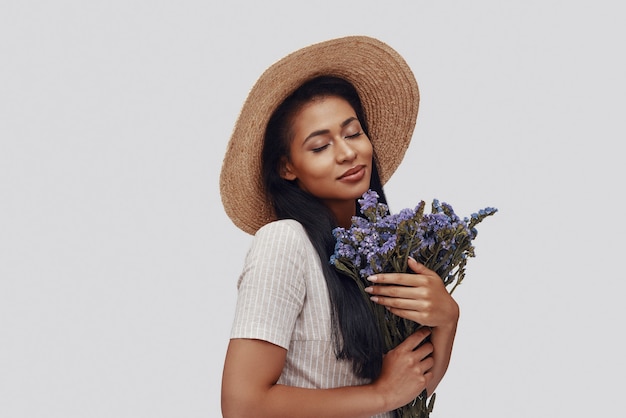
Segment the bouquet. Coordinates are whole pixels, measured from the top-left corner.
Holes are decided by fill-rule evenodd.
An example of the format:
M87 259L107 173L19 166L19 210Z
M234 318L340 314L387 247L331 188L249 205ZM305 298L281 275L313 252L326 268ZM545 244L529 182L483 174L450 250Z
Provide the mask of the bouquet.
M379 196L375 191L369 190L358 201L362 215L353 217L351 228L338 227L332 231L336 239L335 250L329 261L335 268L353 278L370 304L382 333L386 352L394 348L407 337L417 330L421 325L393 314L382 306L371 302L364 289L370 285L366 278L376 273L393 272L407 272L408 257L413 258L438 274L451 293L462 283L468 258L475 256L473 241L477 234L476 225L485 218L496 213L497 209L488 207L473 214L468 218L460 219L449 204L433 200L430 213L424 213L426 203L422 200L414 209L406 208L395 214L390 214L387 205L378 202ZM427 403L427 396L425 391L412 402L396 410L396 416L400 418L427 418L433 409L435 393Z

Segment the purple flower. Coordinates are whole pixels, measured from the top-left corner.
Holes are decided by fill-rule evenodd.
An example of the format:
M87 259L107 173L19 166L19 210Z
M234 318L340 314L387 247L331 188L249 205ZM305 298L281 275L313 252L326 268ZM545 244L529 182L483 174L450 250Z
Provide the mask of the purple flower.
M497 212L496 208L487 207L461 220L448 203L434 199L431 206L431 213L424 214L425 202L421 200L414 209L403 209L395 214L390 214L387 205L380 203L378 194L370 189L358 200L361 216L353 216L350 228L335 228L332 233L336 240L334 252L329 260L338 270L354 279L361 289L371 284L365 279L372 274L384 272L406 272L409 255L438 273L446 287L452 284L451 294L464 278L467 259L474 256L473 240L477 235L476 225L485 218ZM383 336L386 350L392 349L414 331L420 325L391 314L381 306L372 303L372 308ZM369 295L363 292L364 297L369 300Z
M477 233L475 225L498 210L490 207L481 210L461 220L448 203L433 199L430 213L424 214L425 203L421 201L414 209L406 208L395 214L390 214L387 205L380 203L378 193L369 189L358 201L362 216L353 216L351 228L336 228L333 232L336 239L335 251L330 260L332 264L338 267L345 267L342 271L349 271L355 280L359 280L368 275L386 271L394 271L399 268L406 269L406 258L411 256L433 269L446 281L453 270L475 253L471 243Z
M367 210L371 208L375 208L378 203L379 196L376 192L372 190L368 190L368 191L364 193L361 199L358 199L358 202L361 208L361 212L363 213Z

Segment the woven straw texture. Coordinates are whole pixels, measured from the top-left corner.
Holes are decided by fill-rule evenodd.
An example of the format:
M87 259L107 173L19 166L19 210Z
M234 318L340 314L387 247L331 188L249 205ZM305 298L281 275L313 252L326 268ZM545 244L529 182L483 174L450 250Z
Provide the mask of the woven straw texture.
M318 76L327 75L340 77L350 82L356 87L362 102L382 182L387 182L402 160L410 142L416 122L419 102L419 91L414 75L405 61L394 49L379 40L364 36L350 36L318 43L291 53L268 68L260 77L251 90L242 108L228 145L220 177L220 191L224 209L235 225L246 233L253 234L262 226L274 220L275 216L265 194L262 182L261 157L264 133L271 114L284 99L303 83Z

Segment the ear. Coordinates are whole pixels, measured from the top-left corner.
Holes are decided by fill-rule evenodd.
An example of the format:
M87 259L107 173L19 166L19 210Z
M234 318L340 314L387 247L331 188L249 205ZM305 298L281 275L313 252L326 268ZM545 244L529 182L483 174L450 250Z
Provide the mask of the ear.
M296 179L297 177L293 171L293 169L290 163L286 157L282 157L280 164L280 177L286 180L292 181Z

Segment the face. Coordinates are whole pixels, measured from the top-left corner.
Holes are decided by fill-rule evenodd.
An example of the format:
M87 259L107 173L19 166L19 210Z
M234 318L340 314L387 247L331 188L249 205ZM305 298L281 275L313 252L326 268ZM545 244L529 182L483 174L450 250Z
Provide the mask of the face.
M289 157L283 164L281 176L288 180L295 180L300 188L319 198L337 215L349 211L354 214L354 200L360 197L369 188L371 175L373 150L370 140L364 132L354 110L346 100L338 97L331 96L316 99L307 104L295 115L291 129L292 137Z

